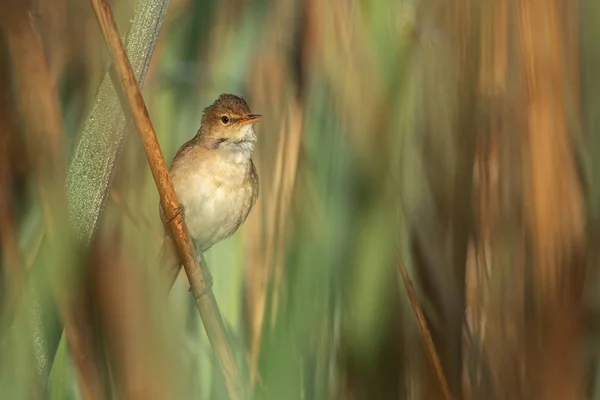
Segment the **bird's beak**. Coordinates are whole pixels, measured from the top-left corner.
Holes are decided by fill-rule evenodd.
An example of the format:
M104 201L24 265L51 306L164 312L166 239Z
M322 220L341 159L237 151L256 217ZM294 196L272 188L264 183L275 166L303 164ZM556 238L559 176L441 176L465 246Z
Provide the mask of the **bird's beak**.
M249 114L248 116L237 121L238 123L238 124L242 125L247 123L254 122L258 120L262 117L260 114Z

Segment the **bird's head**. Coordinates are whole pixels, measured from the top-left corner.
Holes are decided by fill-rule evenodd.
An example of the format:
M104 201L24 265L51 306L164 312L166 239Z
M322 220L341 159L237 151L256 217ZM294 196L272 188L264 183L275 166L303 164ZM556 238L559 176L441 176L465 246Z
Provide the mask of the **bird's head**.
M221 94L210 106L204 109L203 113L201 126L199 134L204 142L213 150L219 149L245 153L252 154L257 139L254 128L254 124L262 117L258 114L252 114L247 104L243 98L230 94Z

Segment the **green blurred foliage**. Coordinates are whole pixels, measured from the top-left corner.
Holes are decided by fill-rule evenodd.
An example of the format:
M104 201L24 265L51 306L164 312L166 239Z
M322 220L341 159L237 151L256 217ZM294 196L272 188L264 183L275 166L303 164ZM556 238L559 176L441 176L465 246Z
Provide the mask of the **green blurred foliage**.
M257 399L308 399L417 398L428 383L427 363L413 313L396 269L398 251L413 277L420 271L411 246L415 226L422 227L431 246L429 252L446 267L436 278L450 288L450 263L443 252L453 236L437 229L434 219L453 199L435 195L452 193L462 142L456 131L460 91L454 79L451 39L426 23L439 6L424 10L420 1L290 1L248 0L210 1L172 0L143 87L143 94L167 164L180 146L198 132L202 110L222 92L236 93L248 99L253 111L264 115L255 158L261 178L260 198L250 218L234 236L213 247L205 256L214 279L214 291L246 383L255 378L252 396ZM125 125L123 141L106 143L102 150L120 150L114 176L104 176L121 201L108 194L99 225L85 219L86 233L101 243L118 230L120 239L103 248L106 253L120 252L140 291L123 296L130 305L143 298L142 316L131 315L136 356L155 366L165 387L180 398L226 399L225 385L183 273L166 299L160 289L157 259L163 229L158 217L158 195L138 137L130 123ZM0 399L33 398L36 393L52 399L84 399L78 371L55 305L52 278L68 299L77 303L90 267L89 247L62 236L52 247L45 236L40 247L38 239L46 230L38 200L28 203L17 229L22 260L32 259L25 286L8 326L3 325L0 340ZM86 3L62 0L69 11L85 22L85 52L79 47L56 75L64 127L64 146L71 162L109 63L101 37L88 26L96 24ZM598 220L597 135L578 144L589 198L587 202L591 230ZM584 109L586 128L596 131L595 50L584 52L582 73L589 83ZM112 2L123 37L130 25L137 2L124 0ZM582 47L593 49L598 8L587 2ZM433 299L416 287L429 322L442 332L446 327ZM119 374L102 359L98 364L102 383L117 392ZM90 195L76 174L68 188L81 200ZM424 159L424 148L430 149L434 159ZM95 174L78 171L86 179ZM293 156L298 161L282 167ZM96 214L84 206L81 213ZM251 350L258 349L255 361Z

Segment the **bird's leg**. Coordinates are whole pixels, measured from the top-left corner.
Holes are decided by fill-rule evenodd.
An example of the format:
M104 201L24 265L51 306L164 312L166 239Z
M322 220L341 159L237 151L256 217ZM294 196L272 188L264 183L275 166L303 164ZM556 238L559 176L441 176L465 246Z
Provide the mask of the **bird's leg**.
M196 296L195 295L196 299L200 298L211 290L213 283L213 279L208 268L208 266L202 252L197 251L197 261L203 273L203 280L205 284L205 288ZM191 286L188 290L191 292Z
M181 218L177 221L181 224L183 223L184 219L184 206L181 204L179 204L179 206L175 208L175 213L173 217L168 220L168 223L171 223L174 219L178 217Z

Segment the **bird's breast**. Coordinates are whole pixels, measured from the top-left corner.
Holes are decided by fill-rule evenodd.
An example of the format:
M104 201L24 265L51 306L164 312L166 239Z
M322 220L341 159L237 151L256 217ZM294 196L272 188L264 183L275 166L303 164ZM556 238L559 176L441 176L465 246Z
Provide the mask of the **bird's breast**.
M240 176L225 176L214 175L206 171L200 170L194 173L187 173L183 179L174 179L174 184L178 197L184 208L185 219L189 232L198 248L202 251L206 251L209 247L232 234L245 219L254 202L256 189L247 173L240 172Z

